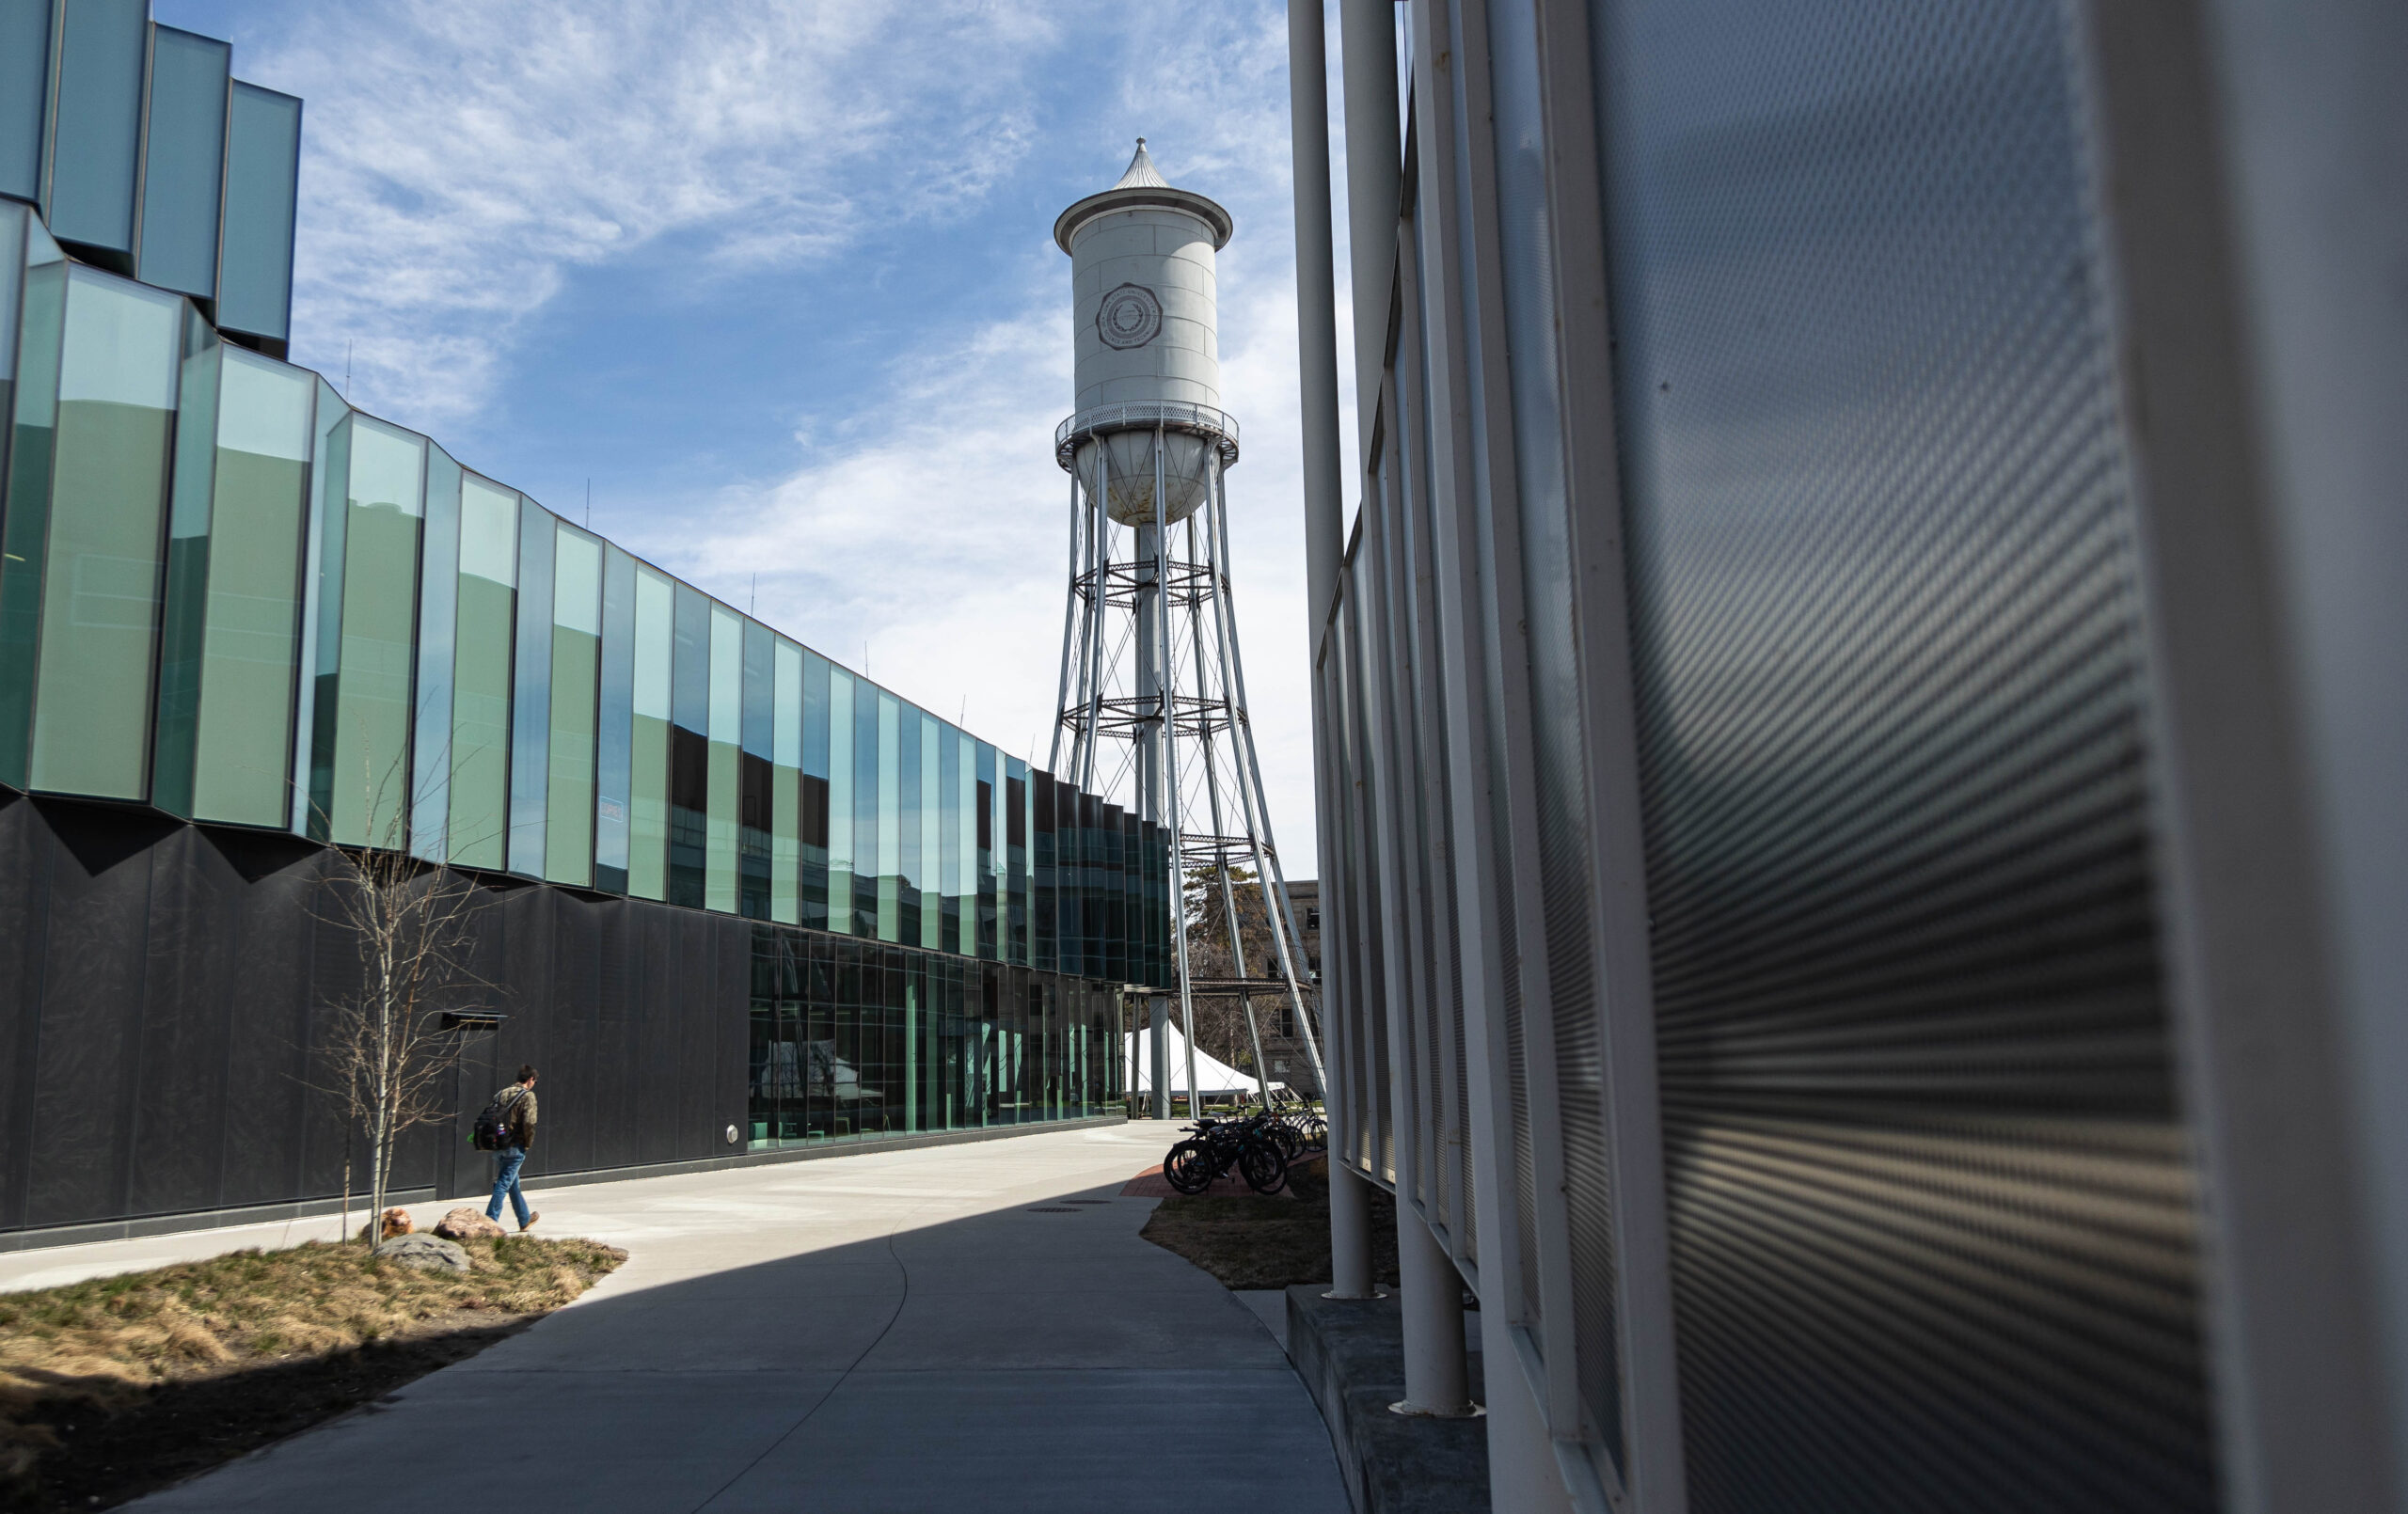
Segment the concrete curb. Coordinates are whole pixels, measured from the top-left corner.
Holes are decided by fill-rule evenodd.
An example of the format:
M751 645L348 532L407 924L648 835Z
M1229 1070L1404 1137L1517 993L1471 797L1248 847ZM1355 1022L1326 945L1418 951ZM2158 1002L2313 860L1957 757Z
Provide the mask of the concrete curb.
M1390 1412L1389 1405L1404 1397L1402 1315L1398 1300L1334 1301L1322 1298L1327 1285L1305 1285L1287 1288L1288 1352L1298 1374L1322 1411L1355 1514L1483 1514L1490 1508L1486 1422L1481 1418L1449 1420L1405 1417ZM1481 1356L1469 1355L1469 1383L1476 1400L1484 1400Z

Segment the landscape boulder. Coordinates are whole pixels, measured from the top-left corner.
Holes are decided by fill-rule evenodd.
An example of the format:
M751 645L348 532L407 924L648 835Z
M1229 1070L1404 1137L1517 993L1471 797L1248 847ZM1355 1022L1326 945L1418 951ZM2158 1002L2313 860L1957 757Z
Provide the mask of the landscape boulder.
M384 1241L375 1247L373 1254L378 1258L418 1268L441 1269L462 1273L469 1272L471 1265L467 1254L455 1242L431 1235L412 1234Z
M449 1211L433 1228L434 1235L456 1241L503 1238L507 1233L504 1228L483 1212L471 1206L461 1206Z

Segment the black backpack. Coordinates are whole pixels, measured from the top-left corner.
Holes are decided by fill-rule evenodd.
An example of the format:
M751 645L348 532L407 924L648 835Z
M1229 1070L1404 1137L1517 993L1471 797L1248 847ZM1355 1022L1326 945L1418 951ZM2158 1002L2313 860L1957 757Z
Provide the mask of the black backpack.
M512 1143L512 1112L523 1096L523 1091L515 1086L498 1095L477 1117L472 1128L471 1144L482 1151L501 1151Z

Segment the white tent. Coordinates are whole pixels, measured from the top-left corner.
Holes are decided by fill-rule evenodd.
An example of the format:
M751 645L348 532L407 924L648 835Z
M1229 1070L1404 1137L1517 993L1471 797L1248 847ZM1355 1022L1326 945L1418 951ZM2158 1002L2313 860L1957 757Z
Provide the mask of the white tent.
M1233 1095L1255 1096L1260 1093L1256 1079L1217 1060L1198 1049L1195 1057L1196 1081L1205 1098ZM1133 1095L1151 1093L1149 1030L1139 1030L1126 1034L1127 1087ZM1169 1068L1168 1088L1173 1096L1188 1096L1185 1040L1177 1023L1165 1025L1164 1035Z

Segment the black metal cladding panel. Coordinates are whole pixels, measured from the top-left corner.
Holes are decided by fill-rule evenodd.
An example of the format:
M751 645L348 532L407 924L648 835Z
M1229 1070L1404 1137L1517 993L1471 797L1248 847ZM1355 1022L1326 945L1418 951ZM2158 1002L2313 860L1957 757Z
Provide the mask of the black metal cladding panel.
M194 1194L217 1194L227 1100L227 1051L230 1017L242 975L239 954L240 886L230 864L199 829L186 827L171 831L152 850L153 877L133 1128L130 1131L128 1211L138 1215L188 1207Z
M269 1203L295 1196L295 1154L304 1149L306 1107L302 1093L310 1022L310 959L317 928L309 911L318 907L328 855L293 837L260 833L220 832L212 837L242 880L238 932L242 968L229 1035L226 1122L217 1137L224 1143L223 1183L214 1201L230 1206Z
M0 1227L21 1227L30 1172L43 956L39 945L46 934L48 860L46 829L34 800L0 790Z
M597 1159L598 1128L607 1122L614 1125L626 1118L624 1110L606 1102L604 1062L612 1049L602 1043L598 998L600 935L595 915L601 905L565 892L544 890L554 896L551 999L547 1017L555 1029L550 1049L550 1081L562 1097L555 1133L546 1141L554 1170L587 1169L609 1164Z
M1608 0L1599 7L1619 396L1681 1388L1692 1508L1721 1512L2211 1508L2217 1483L2202 1358L2193 1166L2178 1110L2153 902L2144 751L2146 687L2122 430L2067 9L2036 0L1968 0L1885 11L1816 0L1780 7Z

